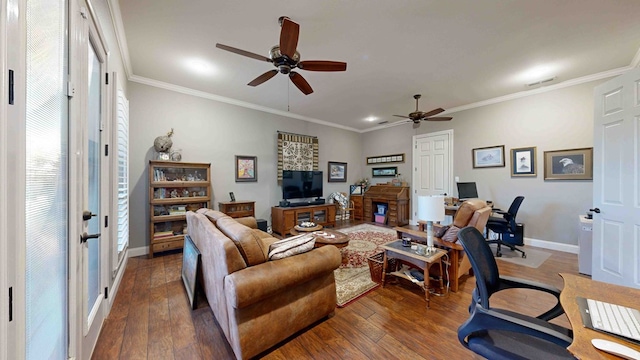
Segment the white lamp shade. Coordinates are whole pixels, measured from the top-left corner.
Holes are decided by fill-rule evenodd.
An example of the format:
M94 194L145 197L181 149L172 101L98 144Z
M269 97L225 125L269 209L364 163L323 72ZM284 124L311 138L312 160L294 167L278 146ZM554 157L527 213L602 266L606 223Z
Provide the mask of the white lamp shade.
M445 213L444 196L418 196L418 219L424 221L443 221L445 217Z

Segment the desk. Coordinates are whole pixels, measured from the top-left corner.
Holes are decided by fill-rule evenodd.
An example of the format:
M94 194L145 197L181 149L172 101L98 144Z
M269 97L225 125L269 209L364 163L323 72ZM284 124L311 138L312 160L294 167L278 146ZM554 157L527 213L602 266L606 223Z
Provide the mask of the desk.
M454 216L455 216L456 213L460 206L458 205L445 205L445 215Z
M575 298L579 296L636 308L638 307L638 298L640 298L640 289L636 289L592 280L588 278L572 274L562 273L560 275L564 281L564 286L560 296L560 301L571 324L574 333L573 343L567 348L573 355L580 359L597 359L601 358L610 359L619 359L619 357L612 355L596 349L591 343L591 339L596 338L605 339L623 344L640 352L640 345L635 344L607 334L587 328L582 325L582 321L578 305Z

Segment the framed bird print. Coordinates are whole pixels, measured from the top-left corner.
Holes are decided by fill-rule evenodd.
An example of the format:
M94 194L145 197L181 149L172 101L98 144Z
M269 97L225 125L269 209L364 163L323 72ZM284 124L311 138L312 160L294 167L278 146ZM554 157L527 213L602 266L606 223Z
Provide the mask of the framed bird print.
M593 180L593 148L580 148L574 149L547 151L544 152L544 180Z
M536 147L527 147L525 148L515 148L511 149L511 177L536 177Z

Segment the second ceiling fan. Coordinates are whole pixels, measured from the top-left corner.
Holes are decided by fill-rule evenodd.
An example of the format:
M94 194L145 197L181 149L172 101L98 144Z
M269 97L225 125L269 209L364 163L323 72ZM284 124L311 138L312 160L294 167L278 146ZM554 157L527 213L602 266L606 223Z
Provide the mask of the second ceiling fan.
M287 17L283 16L278 19L281 26L281 30L279 44L272 47L269 53L269 57L264 56L218 43L216 45L217 48L262 61L270 62L277 68L266 72L248 83L249 86L256 86L261 84L272 78L279 72L283 74L287 74L296 87L307 96L314 91L302 75L293 70L297 68L310 71L345 71L347 64L344 62L317 60L300 61L300 55L297 48L299 33L299 24L292 21Z
M435 115L439 114L445 111L444 109L440 108L434 109L430 111L426 112L420 111L418 109L418 102L421 97L420 93L413 96L416 101L416 111L412 112L407 116L401 115L394 115L394 116L408 119L412 120L414 124L418 124L422 121L448 121L452 119L452 117L435 117Z

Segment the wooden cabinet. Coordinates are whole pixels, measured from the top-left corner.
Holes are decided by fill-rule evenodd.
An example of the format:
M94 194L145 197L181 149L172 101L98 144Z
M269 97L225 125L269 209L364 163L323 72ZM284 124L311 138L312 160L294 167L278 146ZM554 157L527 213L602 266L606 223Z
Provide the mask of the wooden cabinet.
M251 217L255 217L255 201L235 201L231 202L218 202L219 211L224 213L228 215L233 218L238 218L250 216Z
M188 231L186 223L186 211L194 211L200 208L209 207L211 198L210 173L210 163L195 163L164 161L149 161L149 207L150 221L149 232L150 236L149 247L149 258L153 257L153 253L183 248L184 236Z
M320 205L313 205L297 207L272 207L271 215L272 219L272 227L273 231L284 237L288 235L290 231L294 226L304 222L310 221L323 226L335 226L335 221L336 211L335 204L322 204Z
M409 187L382 185L373 185L364 193L364 221L374 221L374 213L377 212L377 205L386 205L387 209L386 215L387 221L387 225L392 226L403 226L409 223L410 216Z
M363 206L364 204L363 195L351 195L350 198L354 205L354 210L353 212L354 220L362 220L363 218L363 210L364 210Z

